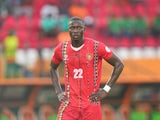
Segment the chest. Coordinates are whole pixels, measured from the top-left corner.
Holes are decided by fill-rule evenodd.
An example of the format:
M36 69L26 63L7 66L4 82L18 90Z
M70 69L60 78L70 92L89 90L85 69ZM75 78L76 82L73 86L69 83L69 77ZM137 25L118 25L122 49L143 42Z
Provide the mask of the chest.
M86 47L85 49L85 47L81 49L77 51L76 51L72 49L67 49L66 60L67 60L67 64L71 65L75 67L83 66L86 65L93 64L94 54L94 52L92 48L88 48Z

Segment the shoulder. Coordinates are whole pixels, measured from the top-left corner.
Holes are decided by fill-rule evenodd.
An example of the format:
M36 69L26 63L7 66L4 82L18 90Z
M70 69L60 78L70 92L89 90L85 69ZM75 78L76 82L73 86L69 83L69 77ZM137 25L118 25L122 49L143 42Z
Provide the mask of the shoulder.
M102 42L95 39L89 38L85 38L85 41L88 42L89 45L94 45L96 42L97 46L101 47L108 46L106 45Z
M90 41L94 42L95 40L95 39L87 37L85 37L84 40L89 41Z
M84 37L85 42L90 44L90 45L95 43L99 43L99 41L95 40L96 39L86 37L85 39Z

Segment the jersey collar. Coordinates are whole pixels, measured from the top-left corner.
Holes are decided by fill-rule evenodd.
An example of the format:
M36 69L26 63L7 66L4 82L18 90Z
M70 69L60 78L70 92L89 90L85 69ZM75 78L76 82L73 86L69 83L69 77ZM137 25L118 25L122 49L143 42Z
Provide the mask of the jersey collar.
M79 47L73 47L71 43L71 47L74 51L78 51L85 45L83 44Z

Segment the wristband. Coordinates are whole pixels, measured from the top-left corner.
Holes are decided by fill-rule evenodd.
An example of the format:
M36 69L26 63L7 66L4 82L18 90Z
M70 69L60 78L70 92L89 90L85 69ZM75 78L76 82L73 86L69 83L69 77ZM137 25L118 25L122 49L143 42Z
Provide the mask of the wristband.
M107 85L105 85L103 89L105 91L108 93L111 89L111 87Z

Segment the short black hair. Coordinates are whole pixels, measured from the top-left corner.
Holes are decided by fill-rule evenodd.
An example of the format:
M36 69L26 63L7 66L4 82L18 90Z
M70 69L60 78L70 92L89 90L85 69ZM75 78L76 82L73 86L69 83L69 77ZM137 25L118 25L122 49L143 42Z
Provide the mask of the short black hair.
M85 23L83 19L79 17L75 16L73 17L71 17L69 21L69 22L73 21L77 21L75 20L80 21L85 25Z
M71 17L70 20L70 21L77 20L83 21L80 17L74 16L75 17Z

